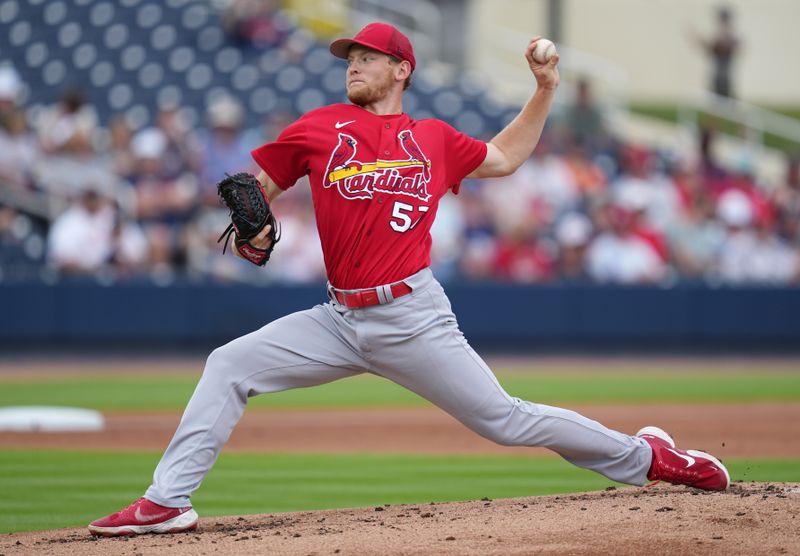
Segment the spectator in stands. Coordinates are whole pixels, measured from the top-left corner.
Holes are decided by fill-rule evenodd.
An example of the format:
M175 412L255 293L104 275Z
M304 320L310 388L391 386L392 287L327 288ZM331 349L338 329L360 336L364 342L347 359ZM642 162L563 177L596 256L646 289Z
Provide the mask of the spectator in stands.
M591 203L593 198L597 198L603 195L608 185L607 177L601 166L591 158L589 150L582 143L576 143L569 146L564 156L564 161L574 180L580 198L575 204L579 207L585 209Z
M730 7L718 7L716 15L716 29L713 35L707 39L692 31L690 36L710 58L712 66L710 89L719 96L735 98L732 82L732 68L734 60L740 49L741 43L733 27L733 13Z
M22 88L22 81L16 70L11 65L2 65L0 68L0 119L2 119L6 113L17 107L19 95Z
M40 151L35 136L29 128L26 112L23 108L14 106L0 114L0 185L24 189L29 189L33 187L33 170L40 157Z
M202 204L213 207L220 207L216 187L216 183L227 173L246 171L257 172L255 164L250 155L250 144L245 143L241 128L244 114L241 104L233 98L223 97L210 106L207 114L210 129L200 141L200 160L201 164L200 183L200 193Z
M439 280L443 282L448 282L458 275L460 258L462 254L465 229L465 221L460 196L448 195L441 198L437 212L437 217L432 226L430 231L433 242L431 252L431 267Z
M753 207L744 193L732 189L722 194L717 203L717 213L726 228L725 237L718 254L717 265L718 276L724 283L733 284L745 284L751 280L750 264L755 255L756 239L751 229L753 217Z
M650 235L655 247L665 256L663 240L656 238L675 221L680 211L680 198L674 180L660 169L657 155L640 146L628 145L620 151L620 173L612 182L611 187L614 197L620 204L633 211L641 213L636 232L643 236Z
M93 152L93 139L98 127L98 120L97 115L93 107L87 103L83 92L76 88L66 89L58 103L48 109L42 116L39 128L39 135L42 146L47 153L63 153L80 156Z
M567 107L565 115L565 122L570 132L573 144L584 145L592 149L602 141L607 133L602 111L599 108L593 95L589 81L581 77L576 84L575 96L572 104Z
M732 285L787 285L796 283L800 274L800 261L797 250L774 233L774 226L771 220L758 221L751 200L741 190L731 189L720 195L717 207L718 214L726 225L726 235L719 253L718 262L719 277L724 283Z
M146 272L149 259L149 245L145 233L133 217L115 204L115 220L112 235L112 251L110 260L115 278L123 278L140 275Z
M496 227L495 220L488 204L484 201L482 192L487 189L492 189L489 185L476 180L462 184L459 196L464 219L463 248L459 264L460 275L469 280L484 280L489 279L492 273L492 263L495 257L496 245Z
M515 175L519 174L521 192L529 195L527 205L531 210L541 202L545 203L551 208L554 217L574 209L581 203L581 191L577 175L564 157L550 149L550 145L546 141L540 143L533 155L523 165Z
M553 280L556 268L556 246L547 233L552 222L552 210L546 202L540 200L530 213L528 218L510 228L501 228L501 233L498 237L492 265L494 278L517 283L539 283Z
M614 195L614 201L617 207L624 212L631 233L648 243L664 262L668 261L669 255L667 243L663 234L652 226L647 214L648 200L645 190L630 188L632 189L623 189Z
M686 204L681 215L667 230L667 239L673 262L680 276L693 280L697 280L710 277L715 265L715 261L725 236L724 228L715 218L715 208L713 200L707 193L700 191L685 200Z
M130 274L142 268L147 258L147 245L145 237L138 226L129 220L121 218L114 200L107 197L104 188L89 184L84 189L77 200L52 222L47 241L47 257L50 265L62 275L73 276L89 276L113 278Z
M610 230L603 232L594 239L588 248L587 255L588 272L592 279L601 283L627 284L625 285L656 283L664 277L667 269L663 259L653 244L635 233L635 215L629 210L622 206L610 204L603 208Z
M795 257L800 256L800 156L789 157L788 168L786 182L774 193L774 204L776 211L776 235L795 253Z
M792 245L777 233L777 220L773 219L758 222L756 229L757 241L756 253L752 262L752 266L754 273L754 283L773 286L790 286L800 284L800 253L796 245Z
M556 277L559 282L566 283L584 283L590 280L586 262L586 251L592 236L592 223L583 213L573 212L565 215L560 219L555 228L555 237L558 248Z
M198 160L199 146L193 130L187 121L184 111L179 105L165 106L159 111L156 117L156 126L164 135L167 141L162 161L165 174L169 177L176 178L186 172L196 172L201 168Z
M115 212L111 203L103 195L101 189L92 185L87 185L80 197L64 212L55 219L50 229L48 237L48 260L51 265L63 274L74 275L92 275L110 263L113 250L113 237L115 222Z
M698 155L699 167L698 172L702 177L704 183L704 187L717 194L726 188L729 177L729 171L721 164L717 161L715 144L719 135L717 128L717 124L712 120L698 125Z
M132 142L132 148L135 159L134 173L130 179L136 199L137 216L143 227L148 239L151 261L155 275L167 279L174 275L175 269L185 263L185 249L186 225L192 216L197 201L197 181L194 175L185 173L174 178L168 175L163 163L167 145L167 138L158 128L146 128L135 135Z
M108 159L107 163L115 174L122 178L127 178L133 174L134 170L135 160L131 148L131 142L133 135L133 131L125 116L119 115L112 118L108 125L108 148L105 150L105 154Z
M787 157L787 173L784 181L773 193L771 201L776 211L779 222L779 232L786 240L800 247L800 154Z

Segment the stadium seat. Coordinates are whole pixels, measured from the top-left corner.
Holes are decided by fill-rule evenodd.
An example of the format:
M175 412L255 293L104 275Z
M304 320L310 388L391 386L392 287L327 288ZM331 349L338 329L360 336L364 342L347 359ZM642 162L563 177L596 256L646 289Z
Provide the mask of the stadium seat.
M344 63L330 56L326 42L317 42L309 32L297 29L288 40L289 58L281 47L255 48L240 46L224 34L218 9L196 0L118 0L24 1L6 0L0 4L0 24L8 31L0 35L0 63L13 63L26 85L29 106L45 106L55 101L66 85L83 85L103 122L122 111L149 125L157 107L183 103L196 115L205 113L207 100L225 94L241 97L247 118L260 118L278 107L301 113L328 103L343 101ZM405 96L405 110L413 116L437 116L473 135L497 128L509 118L508 110L485 95L485 84L479 76L465 72L452 87L443 88L420 71L414 78L414 86Z

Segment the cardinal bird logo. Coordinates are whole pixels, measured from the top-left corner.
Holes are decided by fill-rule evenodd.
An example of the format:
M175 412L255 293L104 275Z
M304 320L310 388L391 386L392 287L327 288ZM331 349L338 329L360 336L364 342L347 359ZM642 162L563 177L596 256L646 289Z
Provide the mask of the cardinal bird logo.
M430 181L430 162L425 156L416 142L411 131L409 130L402 130L398 136L401 141L401 145L403 149L412 159L423 163L422 169L424 178L426 181Z
M356 148L357 142L353 137L339 132L338 137L338 143L332 154L328 164L326 174L329 174L335 170L345 168L350 162L356 154Z
M427 191L427 186L431 179L431 164L414 138L411 130L403 130L398 133L399 144L409 158L402 160L385 160L379 159L374 162L360 162L356 160L357 142L352 136L338 132L338 142L331 155L323 180L323 187L328 188L336 184L341 195L348 199L370 199L376 191L385 193L412 196L425 201L429 201L430 195Z

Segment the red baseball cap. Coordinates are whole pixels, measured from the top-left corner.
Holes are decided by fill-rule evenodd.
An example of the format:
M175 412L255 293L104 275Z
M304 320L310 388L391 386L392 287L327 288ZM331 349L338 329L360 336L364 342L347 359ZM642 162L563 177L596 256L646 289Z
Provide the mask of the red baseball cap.
M349 50L352 45L357 44L409 62L413 73L416 63L412 46L408 38L393 26L385 23L376 22L369 24L362 29L352 38L337 39L330 44L330 52L338 58L347 59Z

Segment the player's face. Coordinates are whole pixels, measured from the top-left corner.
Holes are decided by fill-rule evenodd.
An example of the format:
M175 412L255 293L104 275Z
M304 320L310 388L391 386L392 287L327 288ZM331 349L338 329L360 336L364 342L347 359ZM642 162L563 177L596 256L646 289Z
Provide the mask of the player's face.
M360 106L368 105L381 100L386 97L395 81L393 80L394 67L389 57L382 53L359 46L353 46L350 50L347 61L348 65L346 80L347 97L353 103Z

